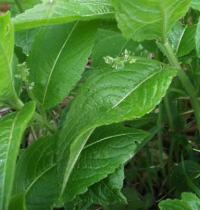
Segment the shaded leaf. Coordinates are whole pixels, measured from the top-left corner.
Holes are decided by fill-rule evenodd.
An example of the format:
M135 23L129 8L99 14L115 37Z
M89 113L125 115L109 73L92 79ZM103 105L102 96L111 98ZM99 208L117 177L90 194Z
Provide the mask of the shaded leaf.
M56 136L47 137L40 139L35 142L25 151L21 155L18 161L17 165L14 185L13 190L13 195L14 197L23 192L25 196L26 210L42 210L51 209L54 202L58 193L58 187L57 189L58 182L55 166L56 165L54 156L55 148L55 144ZM23 173L20 172L23 171Z
M17 209L22 210L26 210L25 200L25 196L24 193L21 193L17 194L18 195L12 197L9 204L9 210Z
M28 103L30 104L25 105L23 109L20 111L16 113L10 114L4 118L0 119L0 154L0 209L2 210L6 210L8 207L8 203L10 198L13 182L16 162L19 149L21 141L21 139L26 128L33 115L35 107L36 106L32 103Z

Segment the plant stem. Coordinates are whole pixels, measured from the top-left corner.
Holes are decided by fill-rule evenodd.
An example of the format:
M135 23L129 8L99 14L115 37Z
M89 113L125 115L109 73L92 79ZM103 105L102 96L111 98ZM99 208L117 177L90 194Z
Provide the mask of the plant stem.
M14 96L12 99L11 103L10 104L12 107L13 108L17 110L21 110L22 109L24 105L22 101L15 95Z
M165 42L162 49L165 54L167 57L171 65L172 65L177 68L178 72L178 76L182 85L189 96L191 100L192 107L193 107L196 120L198 129L200 133L200 106L196 92L195 88L191 82L189 78L185 72L186 71L183 71L175 55L169 43L167 42Z
M162 139L163 131L163 123L162 116L163 118L162 113L162 102L159 106L159 112L158 116L157 125L159 128L158 136L158 140L159 156L161 166L162 172L163 177L165 177L165 173L164 162L163 156L164 152L163 147L163 137Z
M170 128L173 133L175 129L175 127L174 122L171 109L169 102L169 99L167 95L166 95L164 99L164 103L167 115Z
M35 116L34 116L36 120L46 127L52 134L55 133L55 129L50 125L52 124L50 124L45 120L44 119L41 115L36 112L35 111Z

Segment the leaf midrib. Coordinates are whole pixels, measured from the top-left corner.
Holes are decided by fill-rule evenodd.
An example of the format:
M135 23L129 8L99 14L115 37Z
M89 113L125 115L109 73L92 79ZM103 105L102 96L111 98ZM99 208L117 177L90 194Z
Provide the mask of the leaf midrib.
M64 49L72 35L72 34L74 31L78 23L77 21L72 28L71 32L68 35L61 48L58 53L54 62L50 71L50 73L48 77L44 92L44 95L42 100L42 104L44 105L46 97L47 97L48 90L52 75L53 75L55 68L62 53Z
M100 143L102 143L104 141L108 140L112 138L125 136L130 135L137 134L133 132L126 132L128 133L123 133L110 136L102 138L101 138L98 140L92 143L85 146L83 150L88 149L88 148Z
M158 74L162 71L163 71L163 69L159 69L161 70L157 71L154 73L150 75L144 80L143 80L136 85L133 89L130 90L132 91L130 91L120 100L114 105L113 106L109 111L108 109L108 112L120 105L123 101L127 99L135 90L139 89L141 85L142 85L149 80Z

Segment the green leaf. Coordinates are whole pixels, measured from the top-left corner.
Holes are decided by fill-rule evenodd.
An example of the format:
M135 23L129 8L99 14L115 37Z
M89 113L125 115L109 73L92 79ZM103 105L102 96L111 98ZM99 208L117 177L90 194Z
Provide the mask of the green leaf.
M97 22L93 23L78 23L67 25L56 26L52 27L48 27L43 30L38 34L36 39L32 47L32 50L28 61L28 65L30 69L30 79L34 84L33 92L35 97L39 103L47 109L52 107L56 105L64 99L74 87L78 81L79 81L87 63L93 46L97 28Z
M21 193L17 194L18 195L12 197L9 204L9 210L17 209L22 210L27 210L26 208L25 201L25 197L24 193Z
M1 16L0 17L0 39L1 37L0 44L0 75L1 79L0 86L0 104L8 104L14 107L15 108L20 108L22 105L19 99L18 98L14 88L14 80L12 68L13 57L14 43L14 31L12 23L10 21L10 15L8 12L8 14Z
M186 28L187 27L185 27L179 22L177 22L172 29L169 34L168 38L171 45L175 53L176 54L179 48L180 44L181 41L185 32Z
M17 165L13 190L13 197L18 195L24 193L25 197L26 210L45 210L49 209L50 210L58 194L58 182L55 165L56 165L54 156L55 146L55 139L54 135L53 137L48 137L40 139L35 142L25 151L22 154L19 158Z
M60 134L60 139L58 142L58 159L60 163L58 168L59 174L63 175L63 178L61 194L63 193L68 183L72 171L87 140L95 128L100 126L138 118L153 110L165 94L173 78L176 74L176 70L167 67L163 69L161 63L149 60L137 58L134 58L135 63L125 65L124 69L117 70L110 68L106 70L99 71L89 78L87 82L81 87L80 92L72 104L69 111Z
M21 139L26 128L34 113L35 105L32 103L28 103L30 104L25 105L23 109L20 111L16 113L10 114L4 118L0 119L0 131L1 129L0 138L0 209L3 210L7 210L12 188L15 169L16 162L19 149L21 141Z
M77 163L75 166L67 184L64 197L65 201L71 201L75 196L87 192L88 187L96 183L105 178L110 174L114 173L117 168L122 165L132 157L146 142L145 140L149 140L150 134L143 131L138 130L130 128L121 127L117 125L113 126L108 126L104 128L100 128L100 131L96 131L82 151ZM101 191L101 182L100 186L98 185L89 190L89 194L94 192L95 188L97 190L97 186L100 187L99 191ZM108 205L108 202L105 204Z
M103 206L105 207L116 204L126 204L126 199L122 193L121 192L122 186L123 188L124 174L124 170L121 166L121 168L116 170L117 171L110 175L106 178L99 182L91 186L85 194L81 195L71 203L64 205L69 208L67 209L89 209L87 208L94 204Z
M193 50L195 49L195 39L196 25L192 25L194 26L188 26L186 27L180 43L179 48L177 54L178 57L184 56L188 54Z
M200 12L200 1L198 0L192 0L191 7L196 10L199 10Z
M172 199L165 200L160 202L159 205L160 210L199 210L200 208L200 200L195 194L191 193L182 193L181 198L181 200L176 200L178 199L170 200Z
M136 0L132 1L126 0L112 0L114 7L116 11L116 16L118 23L119 27L125 36L134 40L139 41L157 39L165 41L168 33L173 26L179 19L185 15L189 8L191 0L155 0L151 1L147 0Z
M199 19L196 30L196 34L195 38L196 46L197 55L200 59L200 19Z
M72 176L72 177L76 178L71 180L67 193L70 192L69 197L82 193L87 190L87 187L106 177L107 173L111 174L122 164L132 156L146 141L149 136L149 133L143 131L130 128L126 128L118 125L114 126L111 126L100 128L92 135L77 164ZM58 184L60 181L57 171L55 157L55 151L56 137L49 137L40 139L32 144L20 157L18 161L16 172L13 196L23 193L25 193L27 210L42 210L51 208L56 200L59 194ZM108 192L111 196L114 189L118 193L116 196L117 199L122 201L120 190L122 186L122 183L118 183L115 179L104 181L110 185L112 184L113 190ZM114 165L110 167L107 163L107 161L111 161L115 156ZM83 181L80 187L78 183L84 174L85 174L85 181ZM97 169L98 174L94 177L86 176L86 174L90 173L94 175ZM97 184L99 191L95 193L100 193L103 182L99 185ZM96 160L88 159L93 153ZM94 192L95 187L90 189L90 193ZM97 160L99 165L98 169L94 168L97 166ZM107 159L102 159L106 155L107 153ZM118 180L124 178L119 174L120 176ZM106 202L105 198L100 202ZM105 188L105 193L109 189ZM90 164L91 168L87 168ZM75 186L72 185L75 181ZM101 153L103 149L105 152ZM23 169L23 175L21 172Z
M84 1L78 0L54 0L50 1L45 1L41 4L36 5L36 6L29 10L27 10L23 13L19 15L14 18L15 30L21 30L33 28L46 25L61 24L70 22L78 20L90 20L100 18L112 17L113 13L114 13L109 0L101 0L103 1L95 0L88 0Z

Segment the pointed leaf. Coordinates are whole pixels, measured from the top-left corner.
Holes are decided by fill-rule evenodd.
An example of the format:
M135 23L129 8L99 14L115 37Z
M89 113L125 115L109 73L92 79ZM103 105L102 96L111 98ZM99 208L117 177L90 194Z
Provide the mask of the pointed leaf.
M180 43L179 48L177 54L178 57L184 56L188 54L193 50L195 49L195 37L196 27L197 29L196 25L192 25L194 26L188 26L186 27Z
M56 105L64 99L74 87L78 81L79 81L84 70L91 52L93 45L97 27L97 24L95 23L88 25L88 23L76 23L76 24L56 26L52 27L48 27L41 31L37 37L33 45L28 62L28 66L30 67L30 79L34 84L33 92L39 103L46 108L50 108Z
M0 174L0 210L7 210L13 183L15 168L18 152L21 141L21 139L26 128L33 115L35 107L36 106L32 103L28 103L30 104L25 105L23 109L21 111L9 115L4 118L0 119Z
M189 8L191 0L154 0L151 1L147 0L136 0L132 1L128 0L112 0L114 7L116 11L116 16L118 23L119 27L126 37L132 38L137 41L149 40L154 39L162 39L164 42L170 30L173 26L179 19L185 15Z
M145 59L135 58L135 63L126 65L123 69L119 70L111 69L101 71L103 72L94 73L82 87L79 94L72 104L69 111L60 134L60 139L58 142L58 159L60 163L58 168L59 174L63 175L63 180L61 188L61 194L63 193L69 180L72 171L87 140L95 128L102 125L106 125L119 122L138 118L153 110L165 94L172 80L176 73L175 69L165 68L163 69L160 63ZM66 160L68 161L66 166Z
M0 104L7 104L11 105L16 108L22 107L21 103L18 98L14 88L14 79L12 69L13 56L14 44L14 31L12 23L10 21L10 15L8 12L8 14L1 16L0 14L0 76L1 80L0 85Z
M65 201L71 201L75 196L83 193L87 191L88 187L96 183L105 178L110 174L114 173L117 168L122 165L132 157L141 147L149 138L150 134L146 132L139 130L128 128L116 126L109 126L106 128L102 128L100 131L100 135L96 136L95 133L92 137L96 141L91 141L86 145L82 151L79 159L72 172L72 176L70 176L69 181L66 187L65 196L64 195Z
M32 8L19 15L14 18L15 30L21 30L28 29L45 25L60 24L66 23L78 20L90 20L100 18L111 17L114 13L112 8L108 0L85 0L87 1L75 0L49 0L42 3L43 4L39 4Z

